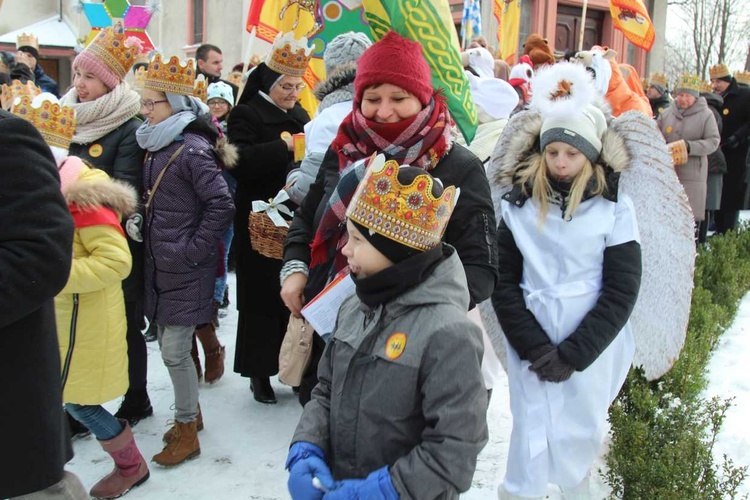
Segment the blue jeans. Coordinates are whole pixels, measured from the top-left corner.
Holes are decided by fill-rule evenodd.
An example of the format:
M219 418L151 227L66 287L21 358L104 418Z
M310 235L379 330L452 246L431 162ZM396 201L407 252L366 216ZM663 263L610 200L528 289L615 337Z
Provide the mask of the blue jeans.
M222 235L221 240L223 244L223 248L224 252L222 257L224 264L224 275L215 279L214 301L217 302L222 303L223 301L225 289L227 285L227 280L228 258L229 253L234 234L234 227L232 223Z
M93 433L98 440L102 441L109 440L119 435L124 428L117 418L115 417L100 405L80 405L73 403L65 403L65 408L71 416L84 425Z

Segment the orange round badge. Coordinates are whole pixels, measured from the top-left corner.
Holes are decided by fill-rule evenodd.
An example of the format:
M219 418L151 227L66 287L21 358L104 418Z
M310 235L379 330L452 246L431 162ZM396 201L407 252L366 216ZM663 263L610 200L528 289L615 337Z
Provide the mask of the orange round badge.
M725 108L723 111L723 115L728 115L729 113L729 109Z
M667 133L671 133L673 129L671 126L667 126L665 130Z
M290 132L286 131L285 131L280 134L280 138L285 140L288 139L292 138L292 134Z
M402 355L405 348L407 342L407 338L406 334L402 333L393 333L388 339L386 343L385 350L386 357L391 360L395 360Z
M89 156L93 157L94 158L98 158L103 152L103 147L99 144L95 144L91 145L88 151Z

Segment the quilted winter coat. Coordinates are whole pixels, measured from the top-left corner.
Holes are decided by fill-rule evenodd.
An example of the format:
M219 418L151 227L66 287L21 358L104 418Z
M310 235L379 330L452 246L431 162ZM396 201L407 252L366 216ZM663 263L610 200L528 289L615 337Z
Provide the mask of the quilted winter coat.
M103 171L82 165L78 180L62 188L76 225L73 243L73 263L67 284L55 299L55 307L62 373L63 401L84 405L94 405L104 403L124 394L128 387L128 365L126 335L126 321L122 283L131 271L131 257L126 239L120 225L121 217L132 212L136 203L136 192L127 184L111 180ZM77 157L70 157L65 162L81 162ZM61 170L74 167L66 163Z

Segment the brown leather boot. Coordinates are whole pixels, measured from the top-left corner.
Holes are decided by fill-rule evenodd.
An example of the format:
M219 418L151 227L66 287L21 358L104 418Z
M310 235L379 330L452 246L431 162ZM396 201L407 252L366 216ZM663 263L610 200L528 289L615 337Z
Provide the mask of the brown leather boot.
M194 334L192 339L192 343L191 354L196 370L198 379L200 381L203 375L196 339L196 335Z
M131 430L126 420L118 419L124 427L119 435L109 440L99 441L102 447L114 459L115 467L113 471L94 485L90 492L90 496L101 499L108 499L120 497L126 493L132 488L141 484L148 480L150 475L147 464L138 449Z
M200 453L200 447L197 435L197 420L185 423L181 422L176 422L174 428L174 439L165 446L163 450L152 458L153 461L160 465L168 467L178 465L190 459L197 457Z
M196 334L202 345L205 356L205 381L210 384L219 380L223 375L224 371L225 349L219 342L213 324L209 323L196 330Z
M175 422L171 428L163 434L163 441L166 445L176 438L176 429L177 423ZM204 428L203 419L200 404L198 404L198 414L196 420L196 427L197 431L202 431Z

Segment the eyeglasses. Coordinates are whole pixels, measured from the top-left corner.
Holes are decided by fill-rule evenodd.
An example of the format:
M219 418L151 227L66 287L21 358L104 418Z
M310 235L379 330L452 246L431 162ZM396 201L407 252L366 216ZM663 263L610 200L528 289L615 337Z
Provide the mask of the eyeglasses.
M155 100L157 101L149 100L141 100L140 102L141 108L145 108L150 112L154 110L154 108L155 104L168 102L169 101L165 99L163 100Z
M302 83L297 85L292 85L288 84L282 85L280 87L283 91L287 93L291 93L294 91L300 92L301 91L307 87L306 84Z
M212 100L207 102L208 107L209 106L215 107L222 106L228 106L229 104L228 102L222 99L215 99L217 100Z

